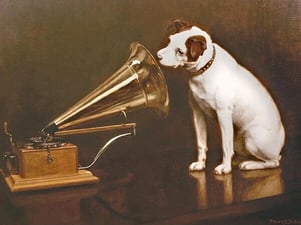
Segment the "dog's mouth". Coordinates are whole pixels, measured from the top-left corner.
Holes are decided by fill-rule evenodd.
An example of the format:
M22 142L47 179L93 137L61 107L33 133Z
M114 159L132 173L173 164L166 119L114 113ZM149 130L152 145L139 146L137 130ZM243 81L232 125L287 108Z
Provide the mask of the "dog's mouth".
M180 65L172 65L165 63L163 59L158 59L158 62L163 66L172 68L176 68Z
M164 62L162 59L157 61L163 66L171 68L176 69L180 67L188 71L196 71L196 62L182 62L177 64L171 65L164 63Z

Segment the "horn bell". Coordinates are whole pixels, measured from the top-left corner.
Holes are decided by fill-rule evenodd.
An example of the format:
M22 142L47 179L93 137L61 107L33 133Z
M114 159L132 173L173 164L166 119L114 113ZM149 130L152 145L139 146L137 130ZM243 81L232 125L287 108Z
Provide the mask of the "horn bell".
M168 90L164 75L156 61L149 51L142 45L139 43L135 42L130 45L130 55L127 61L112 75L95 89L70 108L55 119L44 128L42 130L42 135L52 135L57 131L69 129L95 120L104 117L123 112L125 112L148 107L154 109L160 117L164 118L168 115L169 107L169 99Z

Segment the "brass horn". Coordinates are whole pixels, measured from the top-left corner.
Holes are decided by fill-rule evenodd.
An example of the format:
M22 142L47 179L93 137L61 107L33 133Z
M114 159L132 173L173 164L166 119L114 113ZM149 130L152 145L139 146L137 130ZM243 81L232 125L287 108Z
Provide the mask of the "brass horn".
M125 114L126 112L147 107L153 108L161 117L166 117L169 110L169 100L168 91L164 75L150 52L141 44L135 42L130 45L130 55L127 61L112 75L94 90L78 102L47 125L42 131L42 136L60 136L73 134L93 132L106 130L110 130L133 127L135 123L89 128L73 129L93 120L119 113Z

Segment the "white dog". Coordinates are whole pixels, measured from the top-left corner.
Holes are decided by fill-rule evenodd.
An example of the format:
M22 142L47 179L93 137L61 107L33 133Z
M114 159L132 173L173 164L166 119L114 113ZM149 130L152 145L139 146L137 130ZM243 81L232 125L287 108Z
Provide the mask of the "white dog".
M280 153L285 141L285 133L278 110L269 93L257 79L246 69L237 63L231 55L217 44L213 43L209 35L204 31L198 27L179 20L174 20L170 26L173 32L169 37L169 42L166 47L158 51L157 55L158 59L162 65L175 68L182 67L188 71L191 75L189 82L191 93L190 101L192 108L198 148L198 159L189 166L190 170L195 171L203 170L206 165L207 137L204 113L217 119L220 128L222 140L223 158L222 163L215 168L215 174L225 174L231 172L232 168L232 158L234 154L234 147L235 133L244 140L244 149L253 156L255 156L255 160L242 161L239 165L240 170L250 170L279 167Z

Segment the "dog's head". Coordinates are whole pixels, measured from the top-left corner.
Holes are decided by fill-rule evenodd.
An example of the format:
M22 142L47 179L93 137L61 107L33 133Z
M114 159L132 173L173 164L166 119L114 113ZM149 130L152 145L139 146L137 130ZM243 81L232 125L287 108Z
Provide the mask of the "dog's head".
M157 56L160 63L165 66L176 68L180 66L185 68L189 70L196 67L202 57L206 55L206 51L212 43L210 36L204 31L198 27L181 20L175 20L171 22L168 28L169 32L171 33L169 37L169 42L167 46L157 52Z

